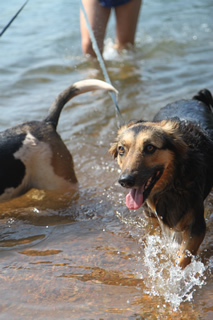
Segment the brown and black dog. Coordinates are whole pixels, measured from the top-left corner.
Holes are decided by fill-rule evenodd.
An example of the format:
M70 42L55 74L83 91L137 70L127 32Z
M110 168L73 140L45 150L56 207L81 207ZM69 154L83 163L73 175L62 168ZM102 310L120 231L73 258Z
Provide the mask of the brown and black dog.
M48 116L42 121L32 121L21 124L0 133L0 201L9 200L23 194L32 188L47 190L59 189L60 190L73 188L77 189L77 179L75 174L72 156L59 135L56 130L60 114L65 104L73 97L86 92L100 89L110 91L116 91L112 86L100 80L91 79L77 82L62 92L55 100L50 108Z
M205 88L190 100L180 100L161 109L151 122L142 121L132 122L123 126L119 129L116 141L111 147L109 151L116 159L122 171L118 181L124 187L131 190L126 197L126 204L129 209L139 209L144 202L152 215L157 215L164 225L177 232L183 232L183 238L178 256L178 263L183 268L191 262L189 252L195 256L205 236L206 226L204 218L204 200L211 190L213 183L213 99L211 93Z

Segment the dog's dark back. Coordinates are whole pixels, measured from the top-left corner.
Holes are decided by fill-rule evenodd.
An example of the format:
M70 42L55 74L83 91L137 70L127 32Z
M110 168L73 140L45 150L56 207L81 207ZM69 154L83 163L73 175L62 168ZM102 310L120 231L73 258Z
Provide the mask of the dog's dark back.
M184 120L199 124L202 129L208 132L213 140L213 99L212 95L209 90L205 89L199 91L192 99L188 100L180 100L166 106L159 111L154 117L153 121L158 121L170 119L175 118L175 120L182 121Z

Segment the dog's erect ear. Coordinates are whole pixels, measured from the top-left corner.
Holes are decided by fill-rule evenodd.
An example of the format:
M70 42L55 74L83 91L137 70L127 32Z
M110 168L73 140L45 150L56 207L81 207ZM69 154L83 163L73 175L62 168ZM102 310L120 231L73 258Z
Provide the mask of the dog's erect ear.
M117 142L113 143L113 144L108 151L108 152L114 156L114 159L117 158L118 153L117 148Z

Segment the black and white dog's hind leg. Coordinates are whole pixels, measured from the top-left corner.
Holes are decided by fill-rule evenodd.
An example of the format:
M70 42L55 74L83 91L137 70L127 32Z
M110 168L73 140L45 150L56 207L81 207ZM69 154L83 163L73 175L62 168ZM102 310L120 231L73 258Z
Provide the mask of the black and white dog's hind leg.
M92 79L77 82L62 92L54 101L45 120L41 121L33 121L24 123L0 133L0 201L9 200L23 194L32 188L42 189L44 190L77 188L77 179L75 174L72 156L56 130L60 114L65 104L73 97L86 92L100 89L117 92L111 85L99 80Z

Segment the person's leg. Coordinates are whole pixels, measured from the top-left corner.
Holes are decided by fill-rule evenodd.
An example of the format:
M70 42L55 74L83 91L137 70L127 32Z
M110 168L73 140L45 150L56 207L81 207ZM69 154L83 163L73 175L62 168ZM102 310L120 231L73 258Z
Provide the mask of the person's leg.
M137 25L142 0L131 0L131 1L123 5L118 6L115 8L116 22L116 48L118 49L122 49L128 47L128 44L134 45L135 36Z
M103 52L103 46L105 33L107 24L110 14L111 9L101 6L98 0L82 0L85 10L87 14L88 20L93 31L97 42L97 44L101 53ZM81 30L82 44L82 50L84 54L89 54L94 57L96 56L94 50L93 50L91 41L89 33L84 16L82 11L81 10L80 17Z

